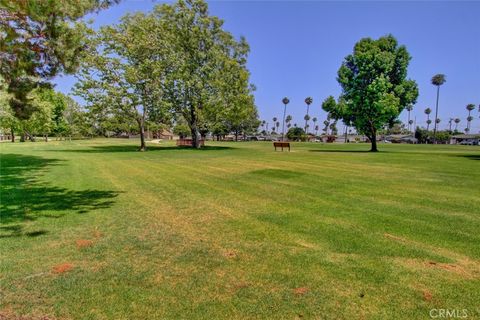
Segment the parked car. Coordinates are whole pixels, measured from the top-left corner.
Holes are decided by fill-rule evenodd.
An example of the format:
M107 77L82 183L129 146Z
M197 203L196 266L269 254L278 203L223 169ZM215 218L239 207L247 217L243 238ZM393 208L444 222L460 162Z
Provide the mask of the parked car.
M461 145L476 145L475 141L471 140L464 140L459 143Z
M265 137L265 141L279 141L279 139L275 137L271 136L267 137Z

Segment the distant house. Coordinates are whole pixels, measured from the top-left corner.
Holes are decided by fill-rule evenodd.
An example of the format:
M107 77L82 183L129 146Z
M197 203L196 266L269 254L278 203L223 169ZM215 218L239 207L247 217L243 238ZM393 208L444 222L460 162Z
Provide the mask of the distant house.
M0 134L0 141L10 141L11 139L11 135L8 135Z
M158 139L169 140L173 140L174 136L174 135L171 131L164 129L162 130L160 130L153 133L154 138Z
M174 138L174 134L170 131L166 129L162 129L158 130L149 131L151 130L149 130L145 132L145 137L148 139L152 139L169 140L173 140ZM132 135L129 137L134 138L135 138L139 136L140 135Z
M6 141L11 140L11 135L2 131L1 129L0 132L0 141Z
M459 134L451 137L450 142L450 144L454 144L471 145L479 145L480 139L480 134Z
M347 137L347 143L353 143L366 142L369 140L365 137L367 136L356 134L348 134ZM340 141L344 142L345 140L345 136L343 135L338 135L338 141ZM377 140L379 140L378 138Z
M418 139L415 138L413 134L406 134L408 135L402 134L392 134L394 135L389 135L385 137L385 140L390 142L393 143L401 143L414 144L418 143Z

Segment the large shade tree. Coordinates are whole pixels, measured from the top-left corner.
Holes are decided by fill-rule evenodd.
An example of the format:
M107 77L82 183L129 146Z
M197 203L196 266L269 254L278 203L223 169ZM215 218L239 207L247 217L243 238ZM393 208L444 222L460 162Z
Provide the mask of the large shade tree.
M35 88L49 86L49 80L60 73L73 73L77 68L85 46L85 36L88 30L87 25L80 20L84 15L107 7L119 0L36 0L22 1L0 0L0 74L5 80L10 97L9 104L18 119L25 120L29 118L36 109L30 94Z
M152 60L145 54L145 50L149 47L152 34L156 31L152 20L146 18L144 14L126 15L118 25L104 27L91 38L88 53L77 76L79 80L75 92L85 100L90 113L96 116L99 121L115 118L121 119L125 122L133 122L137 123L140 136L140 151L146 151L145 134L145 125L147 120L156 117L163 121L167 117L161 89L161 83L165 78L162 64Z
M400 46L394 36L388 35L375 40L368 38L361 39L355 46L353 53L345 57L339 70L337 79L343 90L337 103L331 96L324 103L324 109L333 114L339 119L343 119L345 123L349 123L355 127L357 131L367 136L371 142L371 151L377 151L376 137L377 131L397 118L405 107L416 102L418 91L417 85L414 80L407 79L407 68L411 58L405 46Z
M223 21L216 17L209 15L207 3L200 0L181 0L173 4L158 5L149 13L140 13L125 16L117 26L103 27L95 39L98 43L94 46L81 73L81 86L78 91L90 104L91 108L103 110L135 120L138 124L141 138L141 150L145 150L144 135L146 120L164 122L172 114L177 120L181 118L185 120L191 131L192 145L198 149L201 145L201 137L215 128L228 128L237 133L251 131L253 127L258 127L257 114L252 93L254 88L249 82L249 73L246 67L246 62L249 46L243 38L238 41L229 33L223 30Z
M213 114L223 113L231 115L244 108L254 110L252 93L254 89L249 83L249 73L246 67L247 58L249 47L245 39L236 40L231 33L224 30L222 20L209 14L207 3L201 0L181 0L176 3L157 6L149 16L156 21L156 32L149 35L151 39L163 38L163 41L150 41L150 47L146 49L151 60L158 61L162 64L165 76L162 82L163 99L169 103L175 113L182 115L190 127L192 139L192 146L199 148L201 135L200 130L201 120L209 118ZM248 119L252 114L246 114L244 119ZM224 112L227 108L231 112Z

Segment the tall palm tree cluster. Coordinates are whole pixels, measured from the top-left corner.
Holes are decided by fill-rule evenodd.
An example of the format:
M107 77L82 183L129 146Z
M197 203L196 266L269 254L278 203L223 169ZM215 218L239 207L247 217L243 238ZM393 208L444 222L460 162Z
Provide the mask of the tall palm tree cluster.
M436 136L437 134L438 126L442 120L438 117L439 103L440 92L440 88L446 81L446 76L443 74L437 74L432 77L431 82L437 89L435 109L435 113L433 135L432 139L434 144L438 141ZM470 132L471 128L471 123L474 118L470 113L477 107L473 104L467 104L466 108L468 112L467 121L467 125L465 129L466 133ZM458 126L461 121L462 120L458 117L454 118L450 118L448 122L449 124L449 131L452 131L452 126L454 122L454 132L458 132ZM430 118L430 114L432 113L432 109L428 107L423 111L427 116L426 125L427 123L427 131L429 131L430 125L433 122ZM410 117L410 114L412 107L410 106L406 108L408 112L408 116L409 132L412 124ZM478 110L480 113L480 104Z
M272 118L273 124L271 127L271 134L282 134L282 141L285 137L286 132L292 127L293 117L286 114L287 106L290 102L289 97L282 98L282 103L284 106L283 115L282 130L283 131L279 132L279 128L280 124L279 118L275 117ZM303 128L306 134L315 134L316 137L320 128L318 124L317 125L318 119L317 117L310 118L310 106L313 102L313 97L307 97L304 101L306 105L306 114L303 119L305 122ZM268 134L268 122L264 120L261 123L262 131ZM326 127L327 127L326 133L327 134L329 127L332 131L336 124L330 123L330 119L328 119ZM310 130L310 119L313 123L313 131ZM297 127L297 123L293 123L293 127Z
M432 77L431 82L437 89L436 95L435 116L433 122L430 117L432 110L431 108L427 107L424 111L427 117L426 123L427 125L426 131L430 131L430 124L434 124L432 141L436 144L438 127L442 120L438 116L439 109L440 87L446 83L446 76L443 74L437 74ZM306 105L306 114L304 117L304 130L306 134L314 133L316 137L320 128L317 124L319 118L315 117L311 119L309 114L310 110L310 106L313 102L313 97L307 97L304 101ZM292 127L293 116L286 114L287 106L291 101L286 97L281 100L284 106L282 129L282 141L285 137L285 126L287 127L287 131ZM471 131L471 123L474 118L470 113L477 107L473 104L468 104L466 108L468 112L467 121L467 125L465 129L466 134ZM332 122L328 115L327 119L323 122L324 126L323 130L324 134L328 134L330 128L332 133L336 131L336 121ZM452 131L452 126L454 123L454 132L458 132L458 126L461 121L460 117L450 118L448 122L449 126L449 131ZM271 132L274 134L279 134L280 121L277 117L273 117L272 121ZM405 108L408 112L408 131L410 132L414 130L413 126L414 122L411 118L411 112L414 106L410 105ZM270 124L264 120L261 123L262 128L265 133L269 132L268 128ZM313 120L313 132L310 131L310 120ZM347 136L348 126L345 129L345 140ZM293 123L293 127L297 127L297 123ZM480 113L480 106L479 104L478 112Z
M474 104L468 104L466 107L467 113L468 111L468 115L466 118L467 124L465 129L463 130L467 133L471 131L471 123L474 119L474 118L471 114L471 112L477 108ZM461 118L457 117L455 118L450 118L448 122L449 126L449 131L454 132L458 132L458 126L461 122ZM429 131L429 127L432 122L431 118L430 120L430 115L432 111L430 108L425 108L424 112L427 116L426 125L427 123L427 131ZM441 121L441 119L437 117L435 120L435 125L438 125ZM438 128L434 128L434 136L433 136L435 139L435 133ZM479 107L478 111L480 112L480 104ZM453 125L453 129L452 131L452 127ZM433 140L434 142L435 144L435 140Z

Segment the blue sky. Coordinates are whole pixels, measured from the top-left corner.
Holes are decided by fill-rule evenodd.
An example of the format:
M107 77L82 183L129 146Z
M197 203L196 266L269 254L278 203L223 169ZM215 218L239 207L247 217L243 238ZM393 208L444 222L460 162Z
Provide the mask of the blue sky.
M209 1L210 13L225 20L225 29L237 36L244 35L251 47L248 65L252 82L257 88L255 96L261 119L271 122L274 116L281 117L283 110L281 100L285 95L291 99L286 112L292 115L295 123L302 125L306 107L303 101L308 95L313 97L310 114L323 122L326 116L321 109L321 102L329 95L337 95L341 92L335 76L343 58L351 52L355 42L364 37L377 38L386 34L393 34L408 50L413 57L409 67L409 77L418 82L420 94L412 115L418 125L425 125L426 117L423 111L426 107L435 108L436 88L429 83L435 73L445 73L447 81L441 89L438 117L442 119L441 128L447 128L449 117L458 117L462 119L458 129L463 129L466 125L467 112L465 106L470 102L478 106L473 114L476 118L472 123L472 132L480 132L480 122L478 108L480 101L480 27L478 21L480 10L480 1L402 1L253 1ZM114 23L127 12L150 10L159 1L125 0L119 4L94 16L94 27ZM56 80L58 89L68 94L75 80L71 77L63 77ZM405 111L400 118L405 121L407 116Z

